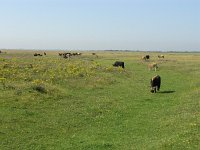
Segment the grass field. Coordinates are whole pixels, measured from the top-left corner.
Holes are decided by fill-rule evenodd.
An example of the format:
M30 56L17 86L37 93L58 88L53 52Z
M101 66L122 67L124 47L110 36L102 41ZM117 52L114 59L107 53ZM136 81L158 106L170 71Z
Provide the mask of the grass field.
M163 59L156 58L159 53L149 52L136 52L96 51L97 57L91 54L92 52L88 51L82 52L82 56L75 56L70 59L65 59L58 56L58 52L54 51L49 51L46 56L38 57L33 56L34 51L9 51L0 54L0 149L5 150L39 149L38 150L46 149L93 150L105 150L109 149L118 150L139 150L143 149L154 150L166 150L170 149L179 150L189 149L194 150L200 149L200 53L161 53L166 57ZM160 92L156 93L150 93L150 81L151 77L158 74L162 80ZM112 64L117 60L125 61L125 69L112 67ZM159 67L157 71L149 71L147 65L152 62L157 62ZM150 61L143 61L139 58L146 54L150 55Z

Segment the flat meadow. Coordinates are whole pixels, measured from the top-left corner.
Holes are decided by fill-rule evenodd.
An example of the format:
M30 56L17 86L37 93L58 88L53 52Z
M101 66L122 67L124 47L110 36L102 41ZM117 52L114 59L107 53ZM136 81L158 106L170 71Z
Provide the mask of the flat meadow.
M47 55L33 57L34 51L17 51L7 50L0 54L0 149L4 150L17 149L21 150L44 149L95 150L112 150L139 150L143 149L154 150L169 150L167 149L181 150L188 149L195 150L200 148L200 53L169 53L147 52L105 51L95 51L96 55L92 55L93 51L82 51L80 56L72 56L69 60L58 56L58 51L46 51ZM155 93L150 93L150 79L156 75L161 75L161 88L159 92ZM116 60L125 62L125 69L118 67L111 66ZM157 71L149 70L147 65L155 61L158 65ZM146 54L150 55L150 60L145 61L140 58ZM165 58L157 58L161 53ZM36 52L43 54L43 51Z

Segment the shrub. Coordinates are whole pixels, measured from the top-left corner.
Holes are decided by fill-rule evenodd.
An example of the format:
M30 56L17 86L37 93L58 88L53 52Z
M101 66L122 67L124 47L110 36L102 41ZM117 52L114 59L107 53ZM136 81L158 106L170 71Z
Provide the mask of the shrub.
M40 85L39 85L32 86L34 87L32 88L38 92L43 93L47 93L47 91L44 86Z

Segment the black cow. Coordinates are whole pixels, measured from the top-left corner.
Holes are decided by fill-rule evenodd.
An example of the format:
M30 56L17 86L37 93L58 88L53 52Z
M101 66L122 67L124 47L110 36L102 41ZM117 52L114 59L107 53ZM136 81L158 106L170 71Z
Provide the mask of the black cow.
M152 93L156 93L156 90L159 91L161 83L161 77L158 75L157 75L153 77L150 82L151 86L151 91Z
M112 65L115 67L120 67L124 68L124 63L125 62L117 61Z
M150 56L148 55L144 56L147 58L145 59L150 59Z
M141 58L141 59L146 61L147 60L151 59L150 58L150 56L148 55L146 55Z
M34 53L34 56L43 56L43 55L38 53Z

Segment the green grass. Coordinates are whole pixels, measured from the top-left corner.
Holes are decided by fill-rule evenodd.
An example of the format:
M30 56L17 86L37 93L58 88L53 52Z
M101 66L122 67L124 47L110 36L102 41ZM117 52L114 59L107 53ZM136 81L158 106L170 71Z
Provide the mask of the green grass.
M101 51L97 52L98 57L91 55L91 52L83 52L82 56L73 57L69 60L63 59L58 56L57 52L47 52L47 56L43 57L33 57L33 51L7 51L7 54L0 54L0 127L0 149L6 150L9 149L68 149L72 150L111 149L115 150L148 149L152 150L169 149L179 150L188 149L199 149L200 145L200 103L199 99L200 93L200 72L199 68L200 64L200 54L184 53L164 53L165 59L157 59L158 53L149 53L151 58L150 61L142 61L140 58L146 53L138 52L105 52ZM150 93L150 78L157 74L161 75L161 91L155 94ZM111 67L115 60L121 60L125 62L125 70ZM148 71L147 65L151 62L157 62L159 67L158 72Z

